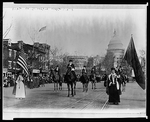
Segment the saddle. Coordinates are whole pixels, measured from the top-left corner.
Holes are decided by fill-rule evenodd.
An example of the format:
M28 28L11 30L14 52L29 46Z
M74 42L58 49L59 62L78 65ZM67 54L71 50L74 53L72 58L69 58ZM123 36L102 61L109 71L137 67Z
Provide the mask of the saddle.
M94 81L96 77L94 76L96 75L92 74L91 73L90 78L93 82Z

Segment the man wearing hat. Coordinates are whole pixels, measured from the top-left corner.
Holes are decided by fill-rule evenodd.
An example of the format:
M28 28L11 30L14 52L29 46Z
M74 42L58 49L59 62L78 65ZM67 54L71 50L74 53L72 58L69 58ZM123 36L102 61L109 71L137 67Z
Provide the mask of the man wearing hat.
M69 65L68 63L67 68L71 67L71 70L74 71L75 69L75 67L73 63L73 60L69 60Z
M75 67L73 63L73 60L69 60L69 64L67 65L67 69L70 68L71 68L71 70L75 77L76 79L76 75L74 69L75 71Z

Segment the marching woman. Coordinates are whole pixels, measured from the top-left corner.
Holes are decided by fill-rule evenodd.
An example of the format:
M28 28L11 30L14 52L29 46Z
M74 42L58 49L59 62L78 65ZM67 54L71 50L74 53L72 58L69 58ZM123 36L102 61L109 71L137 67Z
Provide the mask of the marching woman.
M107 93L109 95L109 99L108 102L111 103L118 105L120 101L120 95L119 90L120 92L119 84L117 78L118 78L115 72L115 68L111 68L111 73L108 77L107 90L108 90Z
M19 72L19 75L16 81L17 85L16 86L16 93L15 98L17 98L21 99L25 98L25 87L23 81L24 80L22 76L22 74L23 73Z

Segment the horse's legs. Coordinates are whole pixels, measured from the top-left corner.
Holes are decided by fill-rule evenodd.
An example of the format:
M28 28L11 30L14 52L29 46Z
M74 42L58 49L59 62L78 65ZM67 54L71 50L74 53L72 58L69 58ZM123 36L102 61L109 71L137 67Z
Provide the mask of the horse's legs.
M73 82L71 84L71 95L74 96L74 93Z
M58 92L58 82L58 80L56 85L57 85L56 87Z
M96 81L94 81L94 89L96 89Z
M54 92L55 90L55 81L54 83Z
M68 98L70 95L70 88L69 83L67 83L68 93Z
M60 90L60 85L58 81L58 90Z
M62 89L62 81L61 83L61 91Z
M93 81L91 81L92 85L92 90L93 88Z
M86 89L85 87L87 93L88 89L88 83L84 84L86 85Z
M59 90L62 90L62 83L63 82L59 81Z
M76 95L76 82L74 82L74 95Z
M82 83L83 87L83 93L84 91L84 83Z
M83 93L85 90L85 83L83 83Z

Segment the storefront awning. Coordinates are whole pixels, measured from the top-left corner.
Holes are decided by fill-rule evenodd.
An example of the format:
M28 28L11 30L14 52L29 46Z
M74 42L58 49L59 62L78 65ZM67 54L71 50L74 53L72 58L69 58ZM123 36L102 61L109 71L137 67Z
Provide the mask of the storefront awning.
M40 73L40 70L36 69L33 69L33 73Z
M40 72L44 73L48 73L48 70L43 70Z

